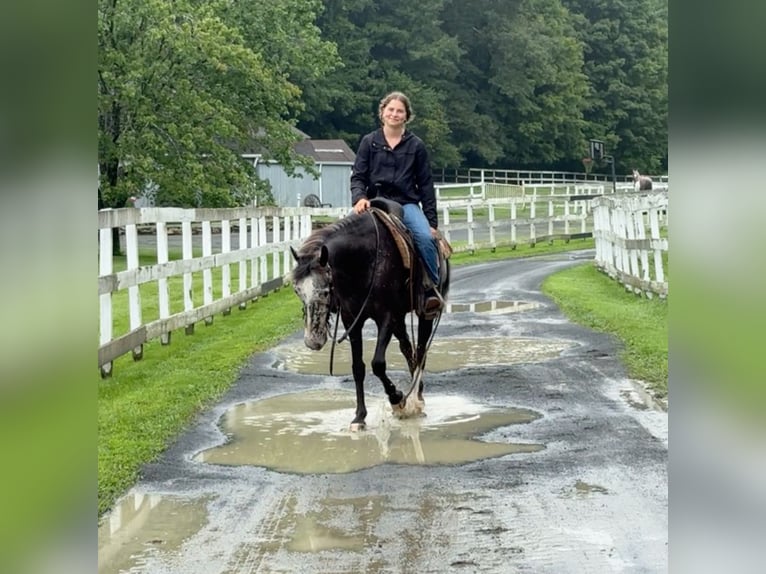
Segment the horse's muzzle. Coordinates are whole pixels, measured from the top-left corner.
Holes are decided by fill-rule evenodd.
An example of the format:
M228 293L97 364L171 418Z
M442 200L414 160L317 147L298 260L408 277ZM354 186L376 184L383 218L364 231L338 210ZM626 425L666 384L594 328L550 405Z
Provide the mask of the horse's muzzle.
M326 332L320 333L316 333L306 330L304 333L304 342L307 347L312 350L317 351L322 349L326 343L328 338Z

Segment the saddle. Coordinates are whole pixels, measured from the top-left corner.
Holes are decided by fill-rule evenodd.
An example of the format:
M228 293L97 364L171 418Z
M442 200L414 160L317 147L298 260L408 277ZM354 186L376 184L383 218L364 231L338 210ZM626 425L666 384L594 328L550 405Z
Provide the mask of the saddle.
M421 258L415 248L411 233L402 222L403 214L403 208L399 203L381 197L377 197L370 200L371 211L389 230L398 248L405 268L411 271L410 278L414 279L416 303L416 310L419 315L424 313L425 292L433 286ZM437 239L440 276L439 287L443 284L446 278L447 260L451 255L453 251L448 241L439 233Z

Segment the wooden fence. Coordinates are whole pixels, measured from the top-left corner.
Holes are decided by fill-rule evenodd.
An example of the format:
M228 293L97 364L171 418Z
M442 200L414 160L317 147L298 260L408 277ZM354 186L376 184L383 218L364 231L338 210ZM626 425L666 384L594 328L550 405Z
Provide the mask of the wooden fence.
M649 192L638 194L623 194L599 197L593 200L593 231L596 247L596 264L600 269L632 291L651 297L655 294L664 299L668 295L667 264L668 241L663 232L667 229L668 207L668 194L664 192Z
M348 211L341 209L274 208L252 208L229 209L128 208L99 211L99 281L100 317L98 362L103 377L111 374L112 360L130 351L135 359L141 358L145 341L160 338L163 344L169 344L172 331L184 328L189 335L197 322L203 320L210 324L216 313L228 314L232 307L241 306L281 286L292 264L290 246L298 246L311 231L312 217L324 216L339 217ZM127 291L129 322L128 331L115 336L113 332L114 295ZM112 250L112 231L114 227L124 229L126 269L115 271ZM146 231L148 226L154 238L155 255L148 264L139 265L139 231ZM140 288L156 287L158 317L145 322ZM169 279L180 278L183 292L183 309L172 312ZM169 238L180 232L181 259L169 259ZM202 274L201 300L195 300L193 277ZM213 270L219 270L218 296L214 297ZM220 239L220 246L213 252L213 230ZM232 266L237 273L235 286L232 280ZM232 250L232 237L236 238L236 247Z
M183 329L191 335L197 322L211 323L216 314L225 314L283 285L293 265L290 247L298 248L319 222L325 223L348 215L347 208L267 207L244 207L232 209L128 208L99 211L99 269L98 288L100 303L98 365L103 376L111 375L113 360L131 351L135 360L142 358L144 342L159 338L163 344L170 344L171 332ZM540 192L511 197L478 198L470 197L439 200L440 228L457 252L519 244L590 237L594 229L593 205L599 196L547 194ZM630 243L644 237L637 231L624 240L617 238L618 231L601 231L601 253L605 268L627 273L624 261L630 262L635 245ZM112 229L119 228L124 242L124 258L113 258ZM114 317L115 309L127 309L128 317ZM626 259L615 258L618 250L627 250ZM662 279L653 276L649 286L662 284ZM601 214L602 221L611 220L613 216ZM608 266L607 250L612 263Z

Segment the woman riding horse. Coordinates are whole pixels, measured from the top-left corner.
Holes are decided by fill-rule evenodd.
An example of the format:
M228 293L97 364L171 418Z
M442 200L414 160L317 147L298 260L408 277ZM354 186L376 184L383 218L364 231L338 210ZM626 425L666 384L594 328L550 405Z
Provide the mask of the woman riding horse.
M379 103L379 116L381 127L363 137L359 145L351 177L352 206L357 214L369 209L371 198L383 197L401 204L404 210L403 223L410 230L415 245L427 269L427 289L425 303L426 313L434 315L443 309L444 300L438 289L439 279L438 250L436 242L438 223L435 194L427 151L422 140L406 129L406 124L415 117L409 98L401 92L392 92L384 97Z

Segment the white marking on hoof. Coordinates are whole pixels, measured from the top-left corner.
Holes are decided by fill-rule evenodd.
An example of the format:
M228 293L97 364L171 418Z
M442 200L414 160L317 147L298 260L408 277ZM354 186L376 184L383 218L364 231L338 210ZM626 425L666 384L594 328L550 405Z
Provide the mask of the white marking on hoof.
M424 416L423 410L425 405L424 401L412 396L410 396L398 404L392 407L393 413L395 417L401 419L410 418L414 418Z
M364 431L366 428L366 423L351 423L349 429L352 432L357 432Z

